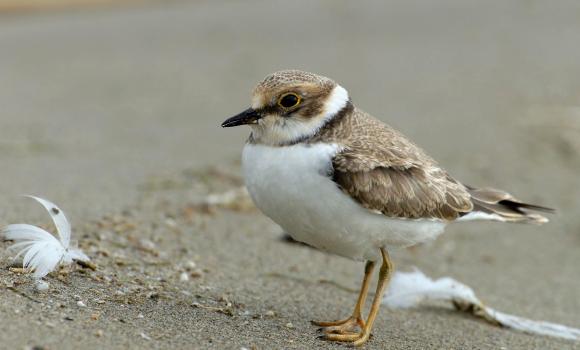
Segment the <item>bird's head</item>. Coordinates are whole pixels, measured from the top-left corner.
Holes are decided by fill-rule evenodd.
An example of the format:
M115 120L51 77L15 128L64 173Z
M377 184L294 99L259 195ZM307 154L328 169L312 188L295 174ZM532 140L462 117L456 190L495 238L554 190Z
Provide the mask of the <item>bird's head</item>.
M252 128L252 133L251 137L254 142L275 145L289 144L313 136L322 126L350 103L348 92L332 80L315 74L296 70L284 70L269 75L257 85L253 92L251 107L237 115L228 119L222 123L222 127L230 127L249 124Z

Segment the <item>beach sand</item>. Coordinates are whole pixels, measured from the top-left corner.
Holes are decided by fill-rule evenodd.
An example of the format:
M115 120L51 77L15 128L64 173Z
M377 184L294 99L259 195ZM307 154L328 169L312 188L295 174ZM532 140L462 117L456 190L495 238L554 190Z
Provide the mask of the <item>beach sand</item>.
M355 104L401 130L424 148L455 177L468 184L503 188L528 201L559 209L546 226L475 223L452 225L437 241L393 254L398 269L408 270L415 266L434 277L451 276L471 286L488 305L508 313L580 327L580 45L580 5L576 2L497 1L473 3L455 1L405 2L176 1L132 7L65 10L30 14L0 14L0 225L21 222L45 225L50 220L38 205L18 194L34 194L54 201L65 211L73 224L73 237L98 267L95 271L75 265L46 277L50 290L37 293L29 276L15 270L2 242L0 246L0 349L343 349L345 345L322 341L310 320L345 318L352 310L364 265L282 240L283 231L243 199L222 206L208 203L209 194L229 193L242 185L239 158L248 128L221 129L220 122L249 106L251 89L263 76L278 69L297 68L330 76L348 89ZM499 329L437 302L410 310L381 310L367 349L557 349L580 348L578 343Z

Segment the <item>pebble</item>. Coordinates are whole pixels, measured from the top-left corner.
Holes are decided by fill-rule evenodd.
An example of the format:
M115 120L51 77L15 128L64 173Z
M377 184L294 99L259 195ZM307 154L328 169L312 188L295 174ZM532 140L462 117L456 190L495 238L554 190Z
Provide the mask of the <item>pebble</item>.
M199 269L195 269L190 273L191 277L197 278L202 276L203 274L202 270Z
M102 337L104 335L104 331L99 329L99 331L98 329L95 333L95 336L100 337Z
M275 312L273 310L269 310L265 312L265 316L271 317L275 316Z
M144 249L149 250L155 250L156 248L156 247L155 243L150 240L146 239L142 239L140 242L141 245Z
M188 273L184 272L183 271L180 275L179 279L181 282L185 282L189 280L189 277Z
M86 305L83 301L79 300L78 302L77 300L77 305L78 307L82 307L82 308L86 307Z
M177 228L178 226L177 222L173 219L172 218L168 218L165 220L165 224L169 227L173 229Z
M146 334L142 332L141 334L140 332L140 336L144 339L147 340L151 340L151 337Z
M48 282L41 280L37 280L35 283L35 289L38 291L46 291L48 290L50 285L49 284Z
M295 327L294 326L293 324L289 322L290 323L286 323L285 327L286 325L286 327L291 329Z

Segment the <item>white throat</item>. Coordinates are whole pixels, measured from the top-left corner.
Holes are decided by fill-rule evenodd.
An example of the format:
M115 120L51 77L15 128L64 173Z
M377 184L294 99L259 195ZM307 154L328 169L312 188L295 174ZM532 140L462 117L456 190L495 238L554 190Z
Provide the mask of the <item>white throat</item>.
M337 84L331 92L324 103L323 111L319 114L308 119L291 117L289 118L281 118L277 117L272 120L273 117L266 117L260 120L258 124L252 125L252 138L258 143L273 145L292 143L299 140L315 135L319 130L323 126L346 106L349 100L349 96L347 90Z

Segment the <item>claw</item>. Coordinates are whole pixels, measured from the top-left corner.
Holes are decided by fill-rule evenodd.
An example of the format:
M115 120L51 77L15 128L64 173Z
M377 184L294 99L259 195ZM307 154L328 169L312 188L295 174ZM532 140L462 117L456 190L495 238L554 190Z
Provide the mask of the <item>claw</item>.
M360 316L352 316L346 319L338 321L324 322L318 322L312 321L312 323L323 327L318 329L319 332L323 332L327 334L342 334L351 333L359 327L364 328L365 323Z
M357 340L361 337L361 334L357 333L341 334L335 334L331 333L333 334L326 334L325 337L326 340L334 341L349 342L353 342Z
M352 332L341 334L337 334L331 333L320 336L317 338L329 341L350 342L353 347L357 347L361 346L370 338L371 334L364 330L359 333Z

